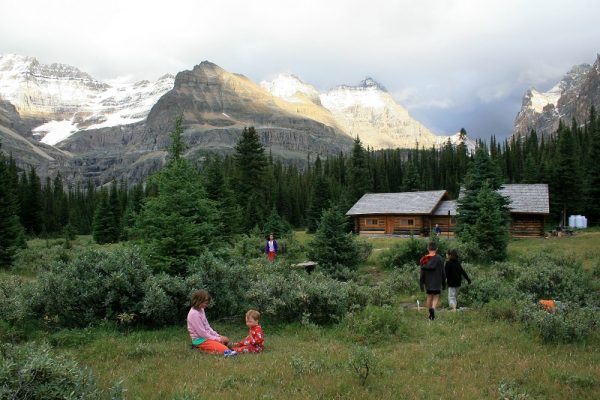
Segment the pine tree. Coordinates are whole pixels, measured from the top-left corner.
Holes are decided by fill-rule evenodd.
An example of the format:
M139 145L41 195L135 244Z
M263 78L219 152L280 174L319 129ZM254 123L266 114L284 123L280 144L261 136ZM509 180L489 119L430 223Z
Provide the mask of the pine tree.
M205 189L206 189L207 198L215 203L220 211L221 220L219 224L219 228L224 239L232 239L234 235L241 232L241 209L235 199L235 195L229 184L225 178L223 172L224 166L221 158L217 155L213 155L208 157L203 173Z
M589 128L590 130L591 144L589 148L586 176L586 204L585 211L590 225L600 225L600 141L600 116L596 117L595 109L592 107L590 114Z
M264 149L254 128L255 127L245 128L235 148L235 154L234 156L236 168L235 179L235 190L238 203L243 210L244 219L243 224L244 229L249 230L256 226L261 226L269 209L267 203L267 191L265 185L267 166L267 160L264 154Z
M318 228L313 239L309 244L309 254L310 259L318 262L321 269L334 276L343 276L347 275L347 271L354 271L358 266L359 260L358 248L353 234L348 232L347 221L346 217L340 209L335 206L323 212Z
M197 170L181 155L185 148L182 141L183 128L179 118L174 130L171 134L172 143L169 149L169 156L167 164L162 170L150 177L149 185L156 188L156 195L146 197L143 202L143 207L136 221L134 235L142 240L142 248L154 270L175 274L184 275L191 260L199 255L206 249L211 249L220 242L218 227L219 215L214 203L208 199Z
M358 136L354 141L354 144L351 157L349 171L349 199L352 204L362 197L365 193L370 192L373 185L368 165L367 154Z
M0 268L7 268L12 264L16 252L18 248L24 246L24 231L19 221L17 199L13 191L9 166L0 147Z
M266 220L262 230L263 236L266 237L272 233L276 238L289 237L292 233L292 229L289 223L279 216L275 207L273 207L269 215Z
M463 231L463 236L461 240L473 243L486 258L489 261L501 261L506 259L506 252L509 238L508 219L508 212L505 206L505 201L486 181L477 194L476 203L479 212L478 213L474 225Z
M577 164L577 155L573 136L571 130L563 125L560 125L558 133L557 164L555 169L551 187L551 192L556 200L555 204L555 208L565 219L568 213L574 214L578 212L580 207L580 200L582 196L581 189L581 181Z
M22 182L26 183L26 185L22 190L24 191L21 211L22 223L27 233L33 235L39 235L42 231L42 194L40 180L36 172L34 167L31 167L28 178Z
M108 190L105 188L101 188L100 195L98 203L94 213L93 226L93 237L94 241L100 244L111 243L117 242L119 236L115 221L114 211L110 204Z
M497 166L490 157L484 145L480 144L476 150L474 161L466 176L464 191L458 202L456 232L459 239L463 242L470 243L485 251L492 245L498 246L498 250L487 256L491 259L499 260L505 258L507 242L502 241L505 235L508 239L508 228L510 221L510 213L508 208L509 200L497 191L501 186L501 177Z
M322 171L322 163L320 157L317 156L313 172L313 180L309 202L306 215L308 233L315 233L323 210L328 208L330 199L328 183Z

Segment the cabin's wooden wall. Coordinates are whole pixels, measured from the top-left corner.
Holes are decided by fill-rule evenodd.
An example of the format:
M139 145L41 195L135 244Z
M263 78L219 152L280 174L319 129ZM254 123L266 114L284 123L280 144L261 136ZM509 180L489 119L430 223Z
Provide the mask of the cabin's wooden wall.
M544 216L535 214L511 214L511 219L510 234L514 237L544 237Z

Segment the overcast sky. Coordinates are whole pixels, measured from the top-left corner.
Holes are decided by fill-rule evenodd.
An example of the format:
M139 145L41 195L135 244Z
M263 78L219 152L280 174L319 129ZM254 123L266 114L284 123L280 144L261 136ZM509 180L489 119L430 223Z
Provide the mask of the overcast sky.
M256 82L270 79L280 72L290 72L322 91L340 84L355 85L369 75L379 82L416 118L438 134L451 134L464 127L471 137L489 138L493 134L502 139L510 133L525 90L531 87L544 91L550 89L574 65L594 62L600 50L600 1L594 0L388 0L264 0L171 0L167 1L109 0L0 0L0 52L34 56L43 64L56 62L73 65L99 79L153 80L166 73L178 73L208 59L231 72L243 74Z

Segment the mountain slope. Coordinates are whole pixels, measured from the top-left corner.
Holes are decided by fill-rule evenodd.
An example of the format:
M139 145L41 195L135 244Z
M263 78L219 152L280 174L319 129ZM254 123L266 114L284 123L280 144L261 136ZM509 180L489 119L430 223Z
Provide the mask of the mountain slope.
M165 75L154 82L142 81L131 84L108 84L96 80L86 73L74 67L62 64L43 65L35 58L9 54L0 56L0 95L14 106L21 117L37 138L42 142L53 145L65 139L77 131L124 125L144 120L151 108L161 96L173 87L174 76Z
M538 135L549 136L556 132L560 119L569 124L573 117L581 124L588 119L591 106L595 105L596 109L600 109L600 54L593 66L583 64L574 67L565 75L563 79L547 92L540 92L533 88L527 91L523 98L522 107L516 117L512 134L517 137L526 135L534 128Z

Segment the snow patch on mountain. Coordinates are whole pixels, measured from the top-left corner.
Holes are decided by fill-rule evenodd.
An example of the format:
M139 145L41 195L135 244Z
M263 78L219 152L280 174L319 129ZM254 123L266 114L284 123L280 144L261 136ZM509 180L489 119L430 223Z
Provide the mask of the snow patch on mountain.
M160 97L173 88L175 76L167 74L161 77L154 83L146 80L133 83L106 83L95 80L88 74L68 65L60 64L42 65L33 57L9 54L0 56L0 96L11 102L22 116L40 119L47 122L33 129L33 133L44 143L52 145L64 140L77 131L103 128L134 123L145 119Z
M314 101L319 98L319 92L312 86L303 82L296 76L292 74L279 74L276 78L271 81L261 81L260 86L266 90L272 95L293 103L300 103L304 100L298 96L299 93Z
M562 92L561 85L558 84L549 91L547 92L540 92L534 89L531 89L531 95L530 99L531 103L531 107L535 112L539 113L543 112L544 107L550 104L556 107L560 98Z

